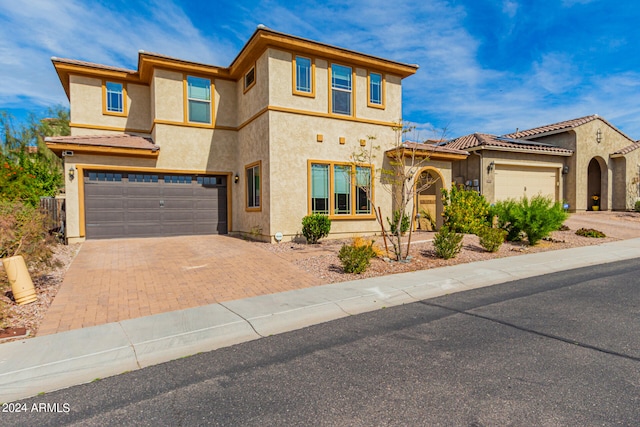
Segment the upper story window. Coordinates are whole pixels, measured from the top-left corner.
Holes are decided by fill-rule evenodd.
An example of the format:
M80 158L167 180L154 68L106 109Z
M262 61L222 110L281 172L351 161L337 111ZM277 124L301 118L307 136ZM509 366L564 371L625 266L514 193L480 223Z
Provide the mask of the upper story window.
M331 112L337 114L352 115L352 68L332 63L331 70L331 86L332 90L331 99Z
M191 76L187 76L188 122L211 124L211 81L208 79Z
M255 66L254 66L245 74L244 79L244 90L245 92L251 88L255 83Z
M105 105L104 103L105 113L125 114L125 108L126 90L124 84L110 81L106 81L104 84Z
M369 76L369 95L368 100L369 106L376 107L380 108L384 106L383 91L383 79L382 74L378 73L370 72L368 78Z
M294 93L305 95L313 95L313 64L311 59L300 56L294 56Z

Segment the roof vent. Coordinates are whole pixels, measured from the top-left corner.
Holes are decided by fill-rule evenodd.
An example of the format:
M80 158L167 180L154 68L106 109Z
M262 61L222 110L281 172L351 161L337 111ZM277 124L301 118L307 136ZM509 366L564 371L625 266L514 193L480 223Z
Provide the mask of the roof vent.
M257 29L267 29L267 27L263 24L258 24L257 27Z

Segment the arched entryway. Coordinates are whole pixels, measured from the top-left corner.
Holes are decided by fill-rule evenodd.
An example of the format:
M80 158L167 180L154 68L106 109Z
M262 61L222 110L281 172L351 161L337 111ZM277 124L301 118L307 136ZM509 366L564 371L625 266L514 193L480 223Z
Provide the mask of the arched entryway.
M443 177L437 169L428 167L420 171L415 181L415 192L414 217L417 219L415 228L418 230L429 231L441 228L443 220L442 217L443 206L441 198L441 191L443 183Z
M587 210L597 210L603 207L606 208L603 204L604 191L602 191L602 168L599 160L595 157L590 160L588 167L587 188Z

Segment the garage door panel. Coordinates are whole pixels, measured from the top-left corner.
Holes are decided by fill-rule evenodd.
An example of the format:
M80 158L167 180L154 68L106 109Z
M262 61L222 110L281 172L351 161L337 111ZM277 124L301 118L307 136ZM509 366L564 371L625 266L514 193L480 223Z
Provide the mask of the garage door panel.
M553 200L557 200L557 169L553 168L542 168L517 166L497 165L495 171L495 196L496 200L514 199L519 199L525 196L529 198L538 195L549 197Z
M153 183L142 184L138 183L129 183L126 191L126 195L131 197L154 198L160 198L162 195L162 188L157 185L159 184Z
M141 237L202 234L227 234L227 220L226 189L218 184L224 181L224 177L197 177L177 175L168 176L168 180L162 175L135 174L131 176L123 172L121 181L115 182L95 181L107 177L108 173L92 172L92 181L85 175L85 216L86 234L88 238ZM217 182L216 186L198 184L197 178L204 182Z

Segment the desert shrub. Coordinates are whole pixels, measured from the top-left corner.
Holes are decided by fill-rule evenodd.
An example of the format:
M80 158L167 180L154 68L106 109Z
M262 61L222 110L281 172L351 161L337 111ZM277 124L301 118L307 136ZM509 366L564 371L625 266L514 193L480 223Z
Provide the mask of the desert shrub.
M373 241L369 243L361 246L357 246L353 244L349 245L343 245L339 252L338 256L346 273L352 273L359 274L365 271L370 264L370 260L375 256L375 252L373 249Z
M397 234L398 228L398 224L400 224L400 232L405 233L409 230L410 224L409 217L406 213L402 212L402 221L400 221L401 211L397 210L393 212L393 222L387 216L387 221L390 227L390 232L393 234Z
M453 185L450 191L442 188L442 193L444 225L452 231L460 233L474 233L481 227L487 224L487 217L489 210L489 205L485 198L477 192L472 190L466 190L461 186Z
M522 216L522 205L514 199L506 199L498 202L490 208L490 215L497 218L497 226L507 232L506 239L508 241L517 241L521 240L522 232L521 224L516 219Z
M556 231L562 226L568 215L564 210L561 203L553 202L550 198L538 195L533 197L529 200L528 198L524 197L521 202L522 206L521 215L516 221L526 235L530 245L535 245L544 237L548 236L552 231Z
M640 200L639 200L635 202L634 209L636 212L640 212Z
M598 230L594 229L589 229L581 228L577 230L575 234L578 235L585 237L600 238L605 238L606 236L604 233Z
M551 231L559 230L562 226L568 215L563 208L561 203L553 202L550 198L539 195L529 199L525 197L518 201L512 199L501 201L491 208L491 213L498 217L497 225L507 231L507 235L506 240L511 241L520 240L524 233L530 245L534 245L539 242L542 238L548 236Z
M450 230L448 227L444 226L435 234L433 244L434 242L435 253L437 257L447 259L454 258L460 252L462 245L463 235Z
M50 265L53 252L52 251L53 238L48 233L44 225L43 215L35 208L26 204L4 200L0 200L0 258L22 255L30 268L34 268L40 265Z
M328 216L320 214L313 214L304 217L302 221L302 233L307 240L307 242L313 244L317 243L319 239L328 236L331 228L331 221Z
M352 245L357 247L366 246L370 246L374 253L374 256L379 257L385 257L385 251L371 239L367 239L357 236L352 239Z
M497 252L500 248L504 241L507 234L507 231L501 228L494 228L486 226L479 229L477 234L479 238L480 244L483 248L489 252Z

